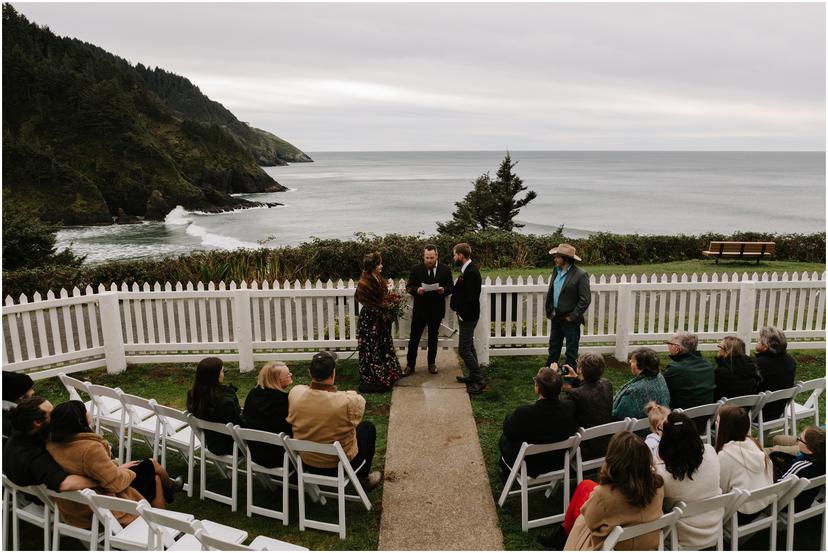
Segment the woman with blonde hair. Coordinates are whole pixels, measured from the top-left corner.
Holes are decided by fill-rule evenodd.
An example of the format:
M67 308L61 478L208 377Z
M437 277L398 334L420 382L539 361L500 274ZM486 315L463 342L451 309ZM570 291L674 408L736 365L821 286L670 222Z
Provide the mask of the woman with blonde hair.
M719 344L716 358L715 381L716 385L714 399L717 401L724 397L731 398L745 395L756 394L760 378L755 362L746 353L745 343L739 338L734 336L726 336Z
M671 412L669 408L659 404L654 401L649 401L644 408L644 412L649 420L650 432L645 438L645 442L652 454L654 463L661 462L658 452L664 424Z
M287 436L292 436L292 426L286 420L288 413L288 394L287 389L292 383L292 373L285 363L277 361L268 363L262 367L258 375L257 384L248 394L245 403L243 414L244 422L243 427L275 433L284 432ZM283 460L284 450L278 446L264 444L256 442L250 442L251 456L256 463L268 467L280 466Z

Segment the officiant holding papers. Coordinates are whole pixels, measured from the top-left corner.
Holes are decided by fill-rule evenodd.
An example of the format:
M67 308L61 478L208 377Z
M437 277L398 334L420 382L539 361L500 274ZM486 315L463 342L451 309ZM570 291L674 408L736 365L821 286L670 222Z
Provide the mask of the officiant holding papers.
M407 282L407 291L414 297L413 310L407 356L407 367L403 370L402 377L408 376L414 373L420 340L424 329L428 326L428 351L427 355L428 369L431 374L437 374L436 360L439 328L445 312L445 298L451 294L453 286L451 270L446 265L438 263L438 254L436 246L428 245L424 247L423 262L413 267Z

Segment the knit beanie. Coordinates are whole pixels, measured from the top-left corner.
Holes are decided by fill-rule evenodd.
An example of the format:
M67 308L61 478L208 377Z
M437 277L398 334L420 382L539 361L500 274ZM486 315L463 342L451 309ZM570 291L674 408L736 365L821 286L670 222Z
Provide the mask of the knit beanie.
M33 388L34 383L31 377L25 374L3 371L2 384L2 399L5 401L15 401L26 393L29 389Z

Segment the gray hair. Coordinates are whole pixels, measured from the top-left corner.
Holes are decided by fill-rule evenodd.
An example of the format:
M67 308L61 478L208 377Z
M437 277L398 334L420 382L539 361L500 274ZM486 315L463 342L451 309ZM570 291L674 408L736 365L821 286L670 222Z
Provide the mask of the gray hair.
M696 334L689 332L679 332L674 334L673 341L678 345L686 352L691 353L697 351L698 342L698 338Z
M759 337L759 342L765 345L772 354L782 354L786 352L787 348L787 341L783 331L773 326L766 326L760 330Z

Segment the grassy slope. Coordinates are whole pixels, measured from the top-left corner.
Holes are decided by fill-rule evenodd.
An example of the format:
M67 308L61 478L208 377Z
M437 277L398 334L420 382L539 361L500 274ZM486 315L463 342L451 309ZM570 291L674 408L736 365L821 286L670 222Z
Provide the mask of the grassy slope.
M498 441L502 430L502 423L506 415L519 405L533 403L532 378L545 361L545 357L494 357L487 371L488 391L472 400L473 412L477 423L480 440L495 500L500 496L502 486L497 474L497 464L499 457ZM505 548L511 550L542 549L535 536L549 533L549 528L534 529L526 533L521 532L520 515L520 501L516 498L510 498L503 509L498 509ZM798 360L797 380L807 380L825 376L826 358L825 351L801 351L792 353ZM560 512L560 493L551 501L544 501L540 493L530 497L530 518L536 518L543 515ZM631 378L627 365L606 356L608 368L604 376L612 382L615 391ZM824 395L821 413L826 413ZM712 352L704 355L712 359ZM663 358L666 364L667 356L663 354ZM800 403L806 398L800 397Z

